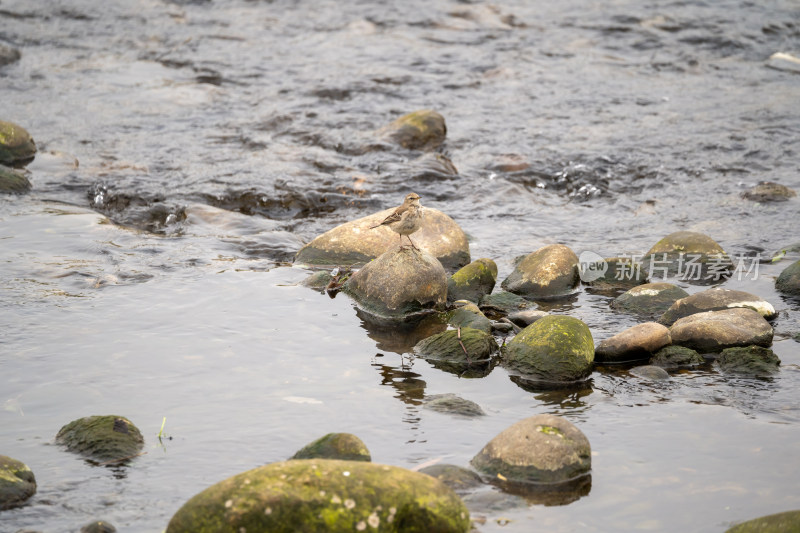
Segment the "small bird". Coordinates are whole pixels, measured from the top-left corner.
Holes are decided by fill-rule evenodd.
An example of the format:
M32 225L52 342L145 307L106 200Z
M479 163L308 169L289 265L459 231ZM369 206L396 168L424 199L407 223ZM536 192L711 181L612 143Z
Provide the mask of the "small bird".
M403 235L407 236L409 241L414 249L419 250L410 239L410 235L420 229L422 221L422 207L419 202L420 196L412 192L406 196L403 203L398 207L385 219L379 224L369 228L372 229L386 225L392 230L399 234L401 245Z

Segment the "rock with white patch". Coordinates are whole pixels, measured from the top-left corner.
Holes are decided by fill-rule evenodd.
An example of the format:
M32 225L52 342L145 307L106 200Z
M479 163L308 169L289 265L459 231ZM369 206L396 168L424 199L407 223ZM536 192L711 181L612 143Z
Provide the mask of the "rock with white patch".
M776 312L773 306L763 298L747 292L721 288L713 288L677 300L662 316L659 320L660 323L669 326L679 319L697 313L735 308L747 308L752 309L768 320L775 318Z

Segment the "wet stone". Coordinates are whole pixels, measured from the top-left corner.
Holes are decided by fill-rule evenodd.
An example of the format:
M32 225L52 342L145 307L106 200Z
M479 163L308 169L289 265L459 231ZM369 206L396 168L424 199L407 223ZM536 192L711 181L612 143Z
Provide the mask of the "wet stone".
M354 435L349 433L330 433L307 445L297 452L291 459L311 459L316 458L358 461L371 461L371 455L368 449L361 439Z
M318 290L324 290L334 278L329 271L319 271L313 273L301 282L303 286Z
M659 317L679 299L689 296L687 292L674 284L662 282L645 284L632 288L612 301L611 307L616 310L644 317Z
M486 258L482 258L474 261L463 267L453 274L448 280L448 301L468 300L478 304L484 296L490 294L495 286L498 273L497 265L493 260Z
M621 363L640 360L649 359L653 353L670 344L671 340L669 330L663 325L653 322L646 322L632 327L599 343L595 350L595 361L599 363Z
M17 61L21 58L21 54L19 50L2 44L0 44L0 67L13 63Z
M774 307L762 298L753 294L742 291L719 288L712 288L677 300L659 319L659 323L669 326L679 319L696 313L734 308L747 308L755 310L765 318L770 319L774 318L776 314Z
M424 405L425 408L442 413L465 417L485 416L485 411L476 403L462 398L452 393L445 394L431 395L426 398Z
M689 368L700 366L705 363L705 359L696 351L682 346L672 345L663 348L653 355L650 361L651 365L659 366L666 369Z
M97 461L121 461L138 455L144 444L144 440L138 428L126 418L112 415L94 416L78 419L62 427L56 436L56 442L66 447L69 451L81 454Z
M480 308L486 313L493 313L505 315L521 310L531 308L534 304L522 297L512 293L504 291L501 291L496 293L490 294L483 297L480 304Z
M437 148L444 142L447 130L444 117L436 111L430 110L420 110L402 116L380 130L378 134L381 138L410 150L431 150Z
M525 256L516 266L514 270L501 284L502 288L510 292L532 299L545 299L556 298L570 295L576 292L580 282L578 258L569 247L559 244L545 246Z
M520 327L526 327L531 324L544 317L549 316L549 313L540 310L528 309L525 309L513 312L508 314L508 319Z
M669 375L661 366L645 365L643 366L639 366L632 368L629 372L633 375L642 379L657 381L670 379Z
M459 330L449 330L429 337L417 343L413 349L415 354L426 359L459 363L472 363L490 360L492 354L498 350L498 345L492 336L485 332L471 328L461 328L459 337Z
M82 533L115 533L117 530L113 525L108 522L104 521L93 521L83 526L80 531Z
M778 291L791 296L800 297L800 259L794 263L790 265L782 271L776 280L775 286Z
M736 525L728 529L725 533L797 533L800 529L800 510L788 511L756 518Z
M670 327L670 334L674 344L688 347L703 353L717 353L729 347L756 345L767 347L771 345L773 336L773 329L761 315L751 309L739 308L720 311L713 311L695 314L678 320Z
M0 193L4 193L17 194L26 192L31 189L31 183L29 180L25 171L11 168L0 164Z
M763 181L742 193L742 197L748 200L764 203L765 202L779 202L786 201L798 194L795 191L783 185L773 182Z
M655 244L645 255L642 261L642 268L654 277L665 276L676 276L685 281L692 283L712 283L729 276L733 266L729 257L718 243L705 234L688 231L678 231L666 236Z
M30 135L25 129L18 125L13 123L0 120L0 165L18 166L26 163L33 159L36 152L36 146L34 141Z
M437 464L420 469L419 472L433 477L439 480L456 492L461 495L483 485L481 477L473 471L459 466L447 464Z
M586 264L582 261L580 265L581 271L580 276L583 283L597 291L612 290L625 290L647 283L647 276L638 263L634 262L632 258L622 257L612 257Z
M716 361L722 371L726 373L737 374L742 374L754 376L767 376L779 371L780 360L771 349L758 346L748 346L746 347L740 347L728 348L722 351Z
M458 170L450 159L446 156L437 152L428 152L411 162L409 166L414 178L419 179L441 179L452 178L458 176Z
M27 500L35 494L37 486L34 474L27 465L15 459L0 454L0 510L9 509L23 505Z
M466 301L459 301L454 303L461 306L454 310L446 313L446 317L447 323L456 328L465 328L467 327L480 330L490 334L491 330L491 324L489 320L474 303Z

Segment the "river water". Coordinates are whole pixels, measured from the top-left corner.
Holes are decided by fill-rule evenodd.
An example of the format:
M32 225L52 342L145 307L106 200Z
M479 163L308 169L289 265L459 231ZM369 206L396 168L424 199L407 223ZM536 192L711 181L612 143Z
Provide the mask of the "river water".
M764 205L741 199L742 191L765 179L800 190L800 74L768 60L774 52L800 53L800 5L783 1L454 2L440 0L381 2L202 0L1 0L0 42L22 50L22 60L0 69L0 116L30 130L40 151L30 168L33 191L23 196L0 196L0 452L27 463L37 476L38 492L27 506L0 514L0 530L75 531L92 519L108 519L121 531L159 532L188 497L237 472L285 458L326 432L352 432L366 442L374 461L413 468L433 460L465 466L481 447L505 427L537 413L565 416L587 435L593 448L592 490L569 505L469 503L481 531L722 531L736 521L799 507L800 413L800 305L775 293L774 278L790 261L756 263L798 240L799 199ZM298 285L310 272L290 262L301 245L328 228L397 204L411 190L455 219L469 233L472 256L497 260L501 280L511 272L513 258L555 241L606 256L642 254L664 235L682 229L704 232L758 269L719 284L764 296L779 312L774 350L782 361L781 372L770 379L727 378L713 367L674 373L668 382L645 382L621 368L599 368L589 388L576 392L527 392L498 367L483 378L458 377L409 355L415 332L377 329L363 322L345 295L330 298ZM95 467L52 444L58 428L74 419L95 414L126 415L145 433L147 453L125 467ZM375 131L401 114L430 107L447 119L446 154L460 171L456 178L422 172L414 160L421 155L377 142ZM584 319L598 342L637 321L609 310L610 296L586 291L545 308ZM427 410L421 400L439 393L454 393L480 404L488 415L470 420Z

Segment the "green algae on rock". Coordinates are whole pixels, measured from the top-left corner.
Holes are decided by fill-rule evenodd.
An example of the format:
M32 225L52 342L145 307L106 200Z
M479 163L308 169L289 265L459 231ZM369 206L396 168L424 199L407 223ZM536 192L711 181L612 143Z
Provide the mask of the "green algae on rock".
M567 296L573 294L579 285L580 281L578 258L570 248L561 244L551 244L543 247L525 256L516 266L514 270L501 284L502 288L510 292L532 299L546 299Z
M644 317L653 318L660 316L676 301L689 295L686 291L674 284L663 282L649 283L632 288L612 301L610 305L613 309L624 312Z
M431 150L437 148L444 142L447 130L444 117L436 111L430 110L419 110L402 116L393 121L378 132L380 137L407 149L414 150Z
M793 510L765 516L746 521L729 528L725 533L797 533L800 529L800 510Z
M0 454L0 510L10 509L21 505L36 493L37 486L34 474L27 465L15 459Z
M779 371L780 360L777 356L771 349L760 346L753 346L727 348L722 351L716 361L722 371L726 373L756 376L767 376Z
M316 458L358 461L363 461L367 462L371 461L371 456L368 449L361 439L354 435L349 433L330 433L305 446L294 455L291 459L311 459Z
M503 367L527 379L544 383L567 383L585 380L590 375L594 358L594 343L591 332L586 324L574 317L555 315L549 315L538 320L518 333L505 348L503 355Z
M1 165L0 166L0 193L9 193L13 194L24 193L31 189L31 184L26 174L26 171L15 169Z
M484 296L491 293L496 283L498 272L497 264L493 260L486 258L480 258L466 265L453 274L448 280L448 301L467 300L471 301L478 304Z
M379 224L394 211L393 207L340 225L316 237L297 252L294 263L316 266L336 266L357 267L365 264L398 245L399 235L386 226L372 227ZM456 222L446 214L433 208L425 207L422 211L422 223L420 229L412 235L413 242L419 248L435 256L446 269L456 269L470 262L469 245L466 235Z
M386 252L354 273L343 286L343 291L354 299L364 311L378 317L397 319L402 319L432 309L443 307L446 303L447 275L441 263L430 254L410 247L397 247Z
M677 300L660 318L659 323L669 326L679 319L696 313L734 308L751 308L767 319L772 319L777 315L773 306L762 298L753 294L742 291L719 288L712 288Z
M61 428L56 436L56 442L64 446L70 451L81 454L97 461L121 461L139 454L144 444L144 440L138 428L126 418L112 415L86 417L75 420Z
M498 350L498 345L492 336L486 332L472 328L467 327L456 330L448 330L422 340L414 346L414 353L425 359L467 364L488 361L493 353Z
M494 481L500 480L515 483L561 483L589 474L591 467L591 449L588 439L578 428L564 418L543 413L518 422L504 430L493 439L472 459L471 463L478 471Z
M430 476L397 467L364 462L323 459L304 459L270 464L244 472L214 485L194 496L177 511L168 524L166 533L232 533L266 531L273 533L293 533L299 531L310 533L351 533L355 531L374 530L402 533L463 533L469 531L470 523L468 510L458 496L445 484Z
M0 120L0 164L14 166L23 165L33 159L36 152L36 146L32 137L25 129L18 125L10 122Z
M800 259L794 263L790 265L782 271L776 280L775 285L777 290L785 294L793 296L800 297Z
M692 368L704 364L705 360L697 351L681 346L671 345L663 348L654 354L650 361L650 365L659 366L667 369L686 368Z
M480 330L490 334L491 330L491 322L480 310L474 303L466 301L456 301L455 304L460 306L443 314L447 323L457 328L462 327L468 327Z

